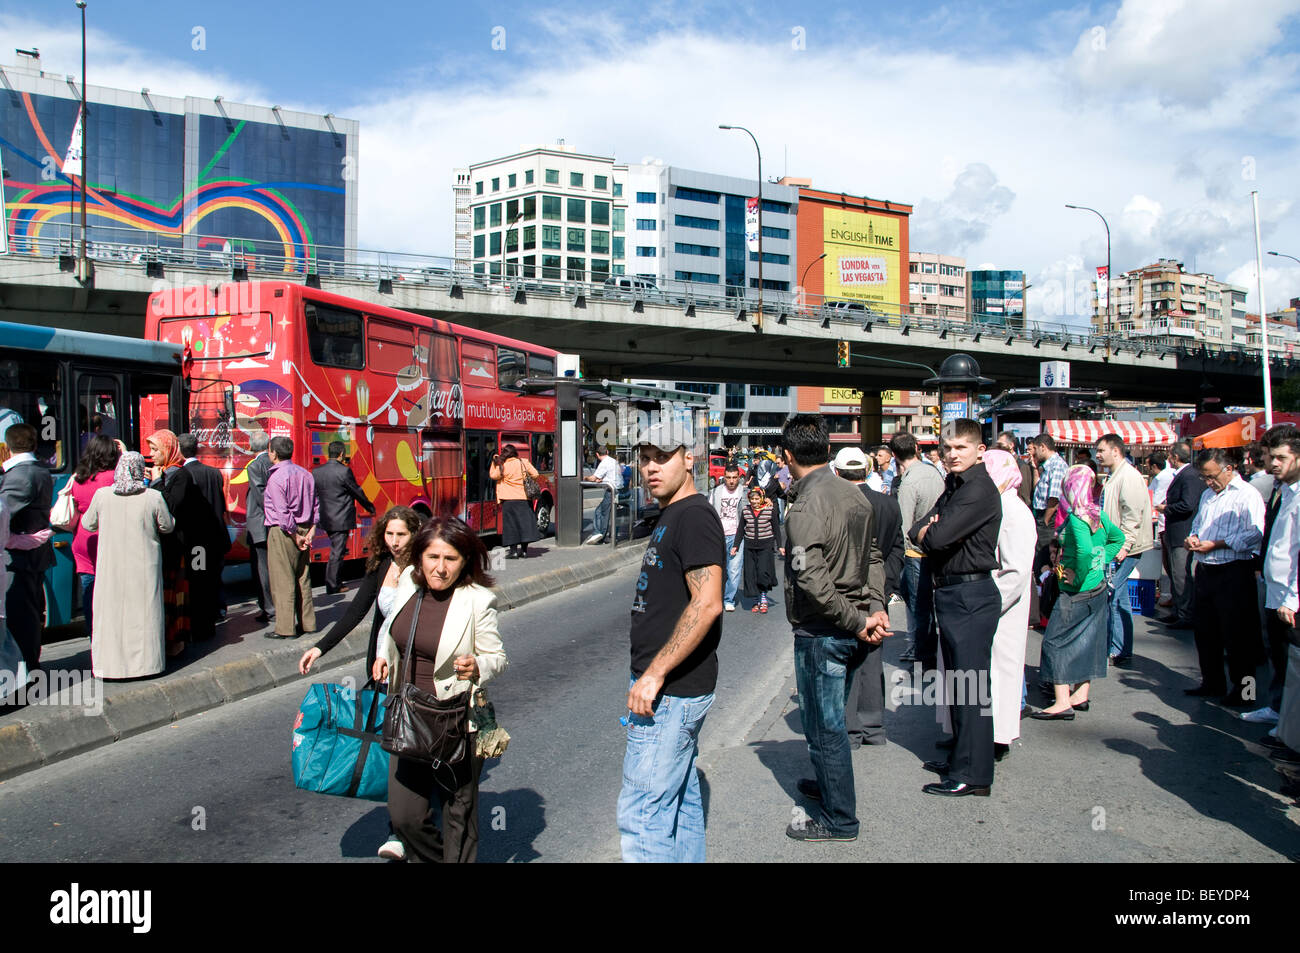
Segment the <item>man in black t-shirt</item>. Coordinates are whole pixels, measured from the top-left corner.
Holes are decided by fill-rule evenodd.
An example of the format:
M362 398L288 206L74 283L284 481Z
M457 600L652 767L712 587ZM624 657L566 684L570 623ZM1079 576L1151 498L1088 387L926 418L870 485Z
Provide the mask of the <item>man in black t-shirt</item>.
M638 444L642 479L662 510L645 552L631 610L631 685L627 698L627 745L618 814L623 860L630 862L703 862L705 858L705 820L696 763L699 733L714 696L718 667L716 650L720 640L726 541L719 516L692 482L694 442L685 427L669 422L648 427Z

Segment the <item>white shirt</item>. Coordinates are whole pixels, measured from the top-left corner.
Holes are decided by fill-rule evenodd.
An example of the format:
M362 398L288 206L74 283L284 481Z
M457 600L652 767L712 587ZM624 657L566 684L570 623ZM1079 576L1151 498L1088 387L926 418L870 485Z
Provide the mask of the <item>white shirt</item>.
M865 482L868 487L878 492L882 493L886 492L884 482L878 473L873 472L867 476Z
M1231 481L1223 491L1218 493L1208 487L1202 496L1190 532L1202 540L1222 541L1226 548L1219 548L1206 553L1195 553L1194 562L1210 565L1223 565L1234 561L1252 558L1259 550L1262 541L1266 507L1263 498L1235 472Z
M1152 478L1149 484L1153 508L1165 502L1169 485L1177 474L1178 470L1167 466ZM1155 510L1157 532L1163 532L1165 527L1164 514Z
M36 458L35 454L31 452L16 453L3 463L3 469L6 473L15 466L25 462L35 462Z
M605 456L599 462L594 473L594 478L608 485L617 492L621 487L621 469L611 454Z
M727 537L735 536L738 529L739 519L739 510L747 498L747 491L743 483L738 483L734 493L729 491L724 483L719 483L715 488L710 500L711 504L719 516L723 525L724 533Z
M1263 573L1266 585L1266 608L1273 609L1285 607L1294 611L1300 610L1300 595L1297 591L1297 548L1300 543L1300 481L1288 485L1283 483L1279 490L1280 502L1265 557Z

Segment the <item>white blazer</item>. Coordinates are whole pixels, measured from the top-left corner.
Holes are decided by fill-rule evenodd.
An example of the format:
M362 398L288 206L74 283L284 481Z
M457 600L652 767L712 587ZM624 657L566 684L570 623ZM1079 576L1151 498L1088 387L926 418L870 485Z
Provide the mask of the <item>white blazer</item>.
M437 697L443 698L469 691L472 682L457 678L453 662L457 656L473 654L477 660L480 686L505 669L508 662L498 630L496 598L491 590L476 584L467 584L455 589L448 607L435 659L435 684ZM403 608L419 592L414 577L415 567L408 567L399 577L395 604L382 624L377 641L376 656L385 658L388 663L390 692L400 684L400 655L390 633L391 626Z

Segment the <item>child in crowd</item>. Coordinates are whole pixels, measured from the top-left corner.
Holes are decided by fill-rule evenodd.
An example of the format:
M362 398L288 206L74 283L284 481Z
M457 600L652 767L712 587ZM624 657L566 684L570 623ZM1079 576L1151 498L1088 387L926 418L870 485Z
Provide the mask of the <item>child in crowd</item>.
M760 487L750 488L747 504L741 508L736 538L744 541L744 594L748 598L757 600L750 611L765 614L768 610L767 592L777 585L775 554L778 550L784 558L785 553L779 518L776 517L776 508ZM739 547L732 547L731 555L735 555Z

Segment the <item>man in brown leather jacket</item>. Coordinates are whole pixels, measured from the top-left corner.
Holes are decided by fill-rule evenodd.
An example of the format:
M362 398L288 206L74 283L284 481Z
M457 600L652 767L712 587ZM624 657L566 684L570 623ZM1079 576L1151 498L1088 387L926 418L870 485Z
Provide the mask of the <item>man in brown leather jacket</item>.
M878 644L890 633L883 598L883 567L881 554L874 542L872 507L858 489L829 471L829 436L822 415L802 414L792 417L783 427L783 454L794 480L787 492L785 593L787 616L793 627L796 674L803 726L816 778L800 780L797 787L802 796L822 802L819 816L810 819L797 815L786 834L795 840L812 841L855 841L859 829L850 745L844 718L846 688L866 657L868 644Z

